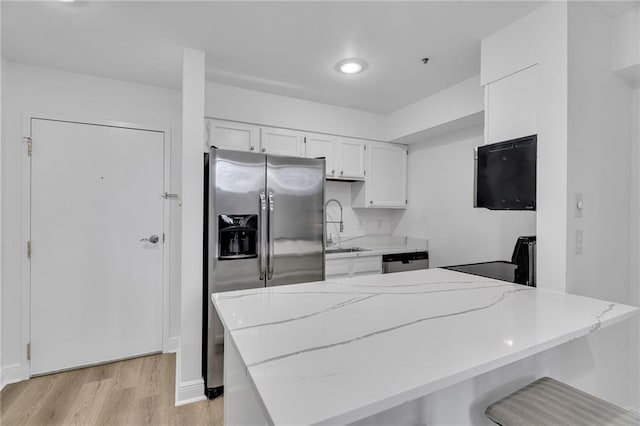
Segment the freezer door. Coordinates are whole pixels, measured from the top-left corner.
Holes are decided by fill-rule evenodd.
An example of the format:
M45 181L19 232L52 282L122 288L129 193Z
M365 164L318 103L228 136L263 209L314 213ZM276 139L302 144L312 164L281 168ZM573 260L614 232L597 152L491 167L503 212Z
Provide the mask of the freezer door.
M266 199L265 193L266 170L266 156L261 154L222 150L211 148L209 157L208 230L208 297L206 301L208 308L207 331L207 389L222 386L222 366L224 330L211 301L211 293L264 287L266 272L266 253L262 247L266 247L266 229L263 225L266 221Z
M269 210L269 236L267 270L267 286L271 286L324 280L324 198L325 160L291 157L267 156L267 194Z

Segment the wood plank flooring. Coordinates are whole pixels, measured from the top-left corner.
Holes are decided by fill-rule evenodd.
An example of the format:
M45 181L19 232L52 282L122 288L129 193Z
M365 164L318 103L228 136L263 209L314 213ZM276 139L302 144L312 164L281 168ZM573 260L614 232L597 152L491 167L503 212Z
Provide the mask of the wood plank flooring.
M175 387L175 354L160 354L38 377L7 386L0 394L0 422L1 426L26 425L204 425L222 425L223 398L175 407L174 403Z

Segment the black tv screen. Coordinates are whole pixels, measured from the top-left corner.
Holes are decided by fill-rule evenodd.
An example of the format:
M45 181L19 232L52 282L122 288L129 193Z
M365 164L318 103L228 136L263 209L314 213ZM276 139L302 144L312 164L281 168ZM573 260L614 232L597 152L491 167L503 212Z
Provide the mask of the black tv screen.
M475 207L482 207L492 210L536 210L536 165L537 135L525 137L477 147L476 172L476 182Z

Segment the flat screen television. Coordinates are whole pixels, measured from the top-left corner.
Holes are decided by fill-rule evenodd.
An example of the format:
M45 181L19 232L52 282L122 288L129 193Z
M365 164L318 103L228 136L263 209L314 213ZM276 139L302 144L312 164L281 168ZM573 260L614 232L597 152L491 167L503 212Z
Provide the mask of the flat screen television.
M536 210L536 169L537 135L529 136L478 147L476 155L475 196L474 207L482 207L492 210Z

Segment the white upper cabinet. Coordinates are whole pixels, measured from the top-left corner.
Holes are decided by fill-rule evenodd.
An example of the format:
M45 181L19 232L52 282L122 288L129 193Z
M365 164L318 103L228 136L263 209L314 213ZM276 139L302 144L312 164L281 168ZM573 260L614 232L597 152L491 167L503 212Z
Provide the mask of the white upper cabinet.
M341 138L338 142L338 152L337 156L339 164L338 170L336 170L337 176L341 178L356 179L365 179L365 154L366 146L365 142L359 140L347 138Z
M365 179L365 142L355 139L322 134L306 133L306 157L312 158L325 157L326 161L326 175L328 179L360 180Z
M259 151L259 133L260 127L246 124L214 120L207 120L208 142L208 146L214 146L221 149L237 150L242 151Z
M268 154L305 157L304 133L286 129L263 127L260 129L261 133L261 152Z
M367 157L367 176L364 184L353 185L352 190L353 207L376 208L406 208L407 202L407 146L373 142L368 144Z
M326 162L326 179L341 180L351 182L352 198L352 206L363 208L405 208L407 203L407 146L390 143L367 141L346 137L314 133L308 133L286 129L207 119L207 145L224 149L254 152L261 152L267 154L315 158L324 157Z
M326 177L329 178L335 177L337 171L336 168L336 137L328 135L310 133L306 133L306 157L311 158L315 158L324 157L326 162Z

